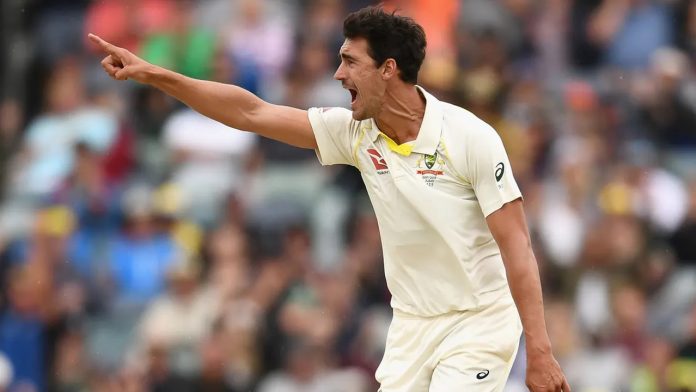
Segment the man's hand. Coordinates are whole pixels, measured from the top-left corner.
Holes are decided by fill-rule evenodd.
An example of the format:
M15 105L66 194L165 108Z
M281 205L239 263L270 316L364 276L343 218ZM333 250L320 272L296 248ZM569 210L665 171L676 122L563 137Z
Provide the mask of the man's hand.
M141 83L147 83L147 79L148 71L154 66L138 57L126 49L118 47L107 42L93 34L89 34L89 39L98 45L104 52L108 54L101 62L103 68L113 79L120 80L124 80L131 79Z
M551 353L532 353L528 347L527 362L526 384L531 392L571 392L570 387L558 363Z

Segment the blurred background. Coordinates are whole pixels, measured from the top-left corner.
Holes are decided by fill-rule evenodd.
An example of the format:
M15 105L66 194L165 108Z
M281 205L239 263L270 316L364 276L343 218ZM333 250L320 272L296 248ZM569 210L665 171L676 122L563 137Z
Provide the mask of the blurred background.
M338 64L343 17L371 0L1 0L0 17L0 391L155 391L374 392L373 374L381 358L390 316L376 221L357 171L347 167L320 168L313 152L292 148L214 123L155 90L134 83L110 81L98 64L103 56L85 38L90 31L153 62L193 77L235 83L270 101L300 107L349 105L350 95L331 77ZM392 0L385 7L413 16L428 32L428 55L418 81L436 96L470 110L494 126L505 142L525 203L544 288L548 326L555 352L575 391L696 392L696 0ZM524 391L525 355L518 356L506 392Z

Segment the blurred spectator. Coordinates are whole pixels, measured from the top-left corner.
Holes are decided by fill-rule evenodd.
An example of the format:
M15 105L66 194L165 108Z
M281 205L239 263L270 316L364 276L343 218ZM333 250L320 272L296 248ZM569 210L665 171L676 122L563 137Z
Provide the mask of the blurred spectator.
M645 359L648 355L647 350L647 327L646 323L647 311L646 301L644 293L636 286L628 284L621 284L612 292L612 308L614 316L613 336L611 338L613 344L622 348L625 352L629 354L634 363L639 363Z
M425 0L406 1L400 0L392 0L385 2L386 8L395 10L399 9L405 14L412 17L417 16L419 24L423 27L427 37L429 53L436 57L444 55L447 56L451 55L454 49L453 41L456 18L459 13L459 5L457 1L449 0L445 0L435 3Z
M349 96L340 84L333 79L332 56L330 55L328 42L324 37L311 36L299 42L296 63L292 65L287 81L286 89L281 100L292 106L304 108L323 106L334 106L347 107L349 103Z
M44 390L46 384L44 379L46 372L45 363L46 341L44 335L44 328L41 322L41 307L46 304L41 303L42 297L38 291L40 289L36 283L37 276L31 274L33 270L25 267L18 267L12 271L9 277L8 306L3 312L0 318L0 351L6 355L11 364L13 371L11 388L25 388L39 391Z
M216 296L222 303L226 304L230 301L237 300L248 292L252 281L252 269L249 258L249 246L246 234L240 227L229 224L220 226L210 233L206 251L209 259L207 275L210 294Z
M305 22L298 26L298 37L301 42L307 42L318 39L323 40L326 46L326 53L330 55L337 53L343 43L344 39L342 32L342 23L345 13L346 1L330 0L313 0L308 2L303 16ZM332 55L331 59L336 59ZM332 65L336 62L331 62Z
M211 75L213 58L216 45L216 38L213 32L206 29L202 26L196 26L193 21L194 3L190 0L179 0L174 3L173 13L167 18L166 27L159 31L155 31L145 38L140 51L142 58L151 63L175 70L187 76L200 79L208 79Z
M193 380L191 391L229 392L233 392L238 391L232 385L226 372L224 346L218 336L214 335L202 342L200 346L201 369L200 375Z
M325 351L302 341L293 343L286 355L284 370L272 374L260 384L258 391L263 392L297 392L302 391L315 392L330 390L344 392L363 392L368 390L367 376L358 371L349 369L343 370L331 369L330 365L325 362Z
M628 69L643 68L648 65L650 57L654 51L664 46L668 46L673 42L672 30L669 24L672 16L670 8L661 2L652 0L603 0L601 5L594 11L587 26L590 39L600 46L606 48L605 57L608 64Z
M629 152L625 158L626 165L617 167L609 183L600 190L600 207L611 212L632 214L644 219L656 233L663 233L668 234L674 231L684 218L686 213L688 196L686 189L680 178L661 168L655 166L651 161L651 151L640 151ZM628 149L635 147L628 145Z
M289 335L308 333L310 329L319 333L328 331L323 327L333 327L332 319L317 326L305 321L301 316L308 315L318 316L319 312L311 308L316 298L310 287L305 286L306 280L313 274L311 255L310 240L306 229L302 227L290 227L282 235L282 247L278 257L267 261L261 266L257 280L251 290L251 297L266 314L266 333L262 337L264 364L269 369L274 369L280 366L284 352L281 345ZM298 306L288 309L287 304L293 304ZM292 310L300 310L299 317L293 317L299 314Z
M30 123L26 132L23 150L19 163L19 172L15 181L17 193L28 196L42 196L54 191L71 170L74 164L73 147L79 140L98 152L106 152L111 147L117 132L117 119L112 113L88 104L78 64L74 59L66 58L56 66L48 85L45 112Z
M209 260L207 275L207 286L204 290L208 302L218 304L219 316L212 341L217 343L225 359L225 373L230 385L239 390L247 390L256 380L261 369L259 347L262 312L262 299L255 297L252 291L256 271L250 263L248 245L246 233L239 227L228 224L220 226L211 233L207 249ZM206 348L211 343L203 343Z
M386 289L386 282L384 276L381 246L378 223L373 211L357 211L348 234L348 246L345 252L345 258L344 262L346 275L355 279L358 286L359 303L366 308L376 305L387 305L392 297Z
M551 81L557 80L564 76L570 62L571 48L571 44L568 39L573 29L572 22L572 8L575 4L590 3L591 1L580 2L565 0L551 0L546 2L545 6L539 11L540 15L531 28L534 41L534 49L538 54L540 69L543 74Z
M519 24L514 21L514 17L510 11L501 3L476 0L467 0L462 2L459 12L459 28L467 30L465 33L476 34L486 31L497 32L499 36L503 37L510 47L516 46L522 38Z
M76 159L73 171L57 191L54 197L57 201L64 203L69 206L76 216L77 224L76 230L71 239L71 248L68 256L70 261L85 279L94 279L104 266L94 262L105 253L106 239L117 229L120 218L120 198L121 190L117 184L109 182L105 174L101 156L84 143L79 143L76 147Z
M233 301L228 302L225 307L225 312L222 316L221 323L221 349L224 350L226 378L231 386L242 391L252 389L264 373L262 360L261 339L265 332L261 319L263 315L262 310L252 298L243 297Z
M161 144L161 136L164 124L173 111L177 108L175 101L170 98L160 91L153 88L138 85L134 90L132 105L132 121L136 136L136 153L141 171L139 176L153 182L163 181L168 170L166 149Z
M187 108L173 113L164 124L163 141L169 152L172 170L172 182L181 192L186 205L183 214L195 221L209 226L215 221L225 198L231 193L240 191L248 182L246 177L253 146L258 137L253 134L230 128ZM215 81L226 82L230 75L232 65L227 57L220 53L217 57L214 77Z
M115 45L123 47L133 52L138 52L142 43L143 38L167 30L170 26L170 22L175 12L175 1L167 0L105 0L107 1L90 2L85 19L83 39L86 40L86 33L96 34ZM88 46L91 51L95 49Z
M162 347L168 351L178 351L182 354L191 356L193 351L212 328L219 304L212 298L205 296L198 284L199 267L191 261L181 261L168 268L167 275L169 288L167 293L156 298L145 311L139 324L140 336L136 344L140 347L149 347L153 346ZM185 371L190 369L179 369Z
M666 340L656 337L652 337L647 341L646 354L644 365L638 367L635 371L631 381L630 391L643 391L647 392L652 391L665 391L672 390L668 377L668 368L674 355L674 347Z
M166 270L176 261L179 251L167 232L159 231L155 219L153 207L152 190L145 186L134 186L128 190L124 196L124 207L126 218L124 229L113 241L110 252L110 266L116 288L116 294L117 304L144 306L162 292L165 285Z
M693 129L696 125L696 86L688 74L688 60L683 53L675 49L668 49L664 48L655 52L651 59L650 73L647 78L638 81L635 94L638 106L641 112L641 119L645 120L648 135L657 145L672 148L696 148L696 133Z
M243 63L249 63L258 68L261 75L261 80L271 83L276 83L290 61L293 49L292 40L294 33L294 26L287 18L288 12L271 14L267 13L267 0L240 0L238 9L234 13L228 14L232 16L223 30L223 44L234 60ZM288 8L284 3L281 8ZM262 88L261 95L265 95Z

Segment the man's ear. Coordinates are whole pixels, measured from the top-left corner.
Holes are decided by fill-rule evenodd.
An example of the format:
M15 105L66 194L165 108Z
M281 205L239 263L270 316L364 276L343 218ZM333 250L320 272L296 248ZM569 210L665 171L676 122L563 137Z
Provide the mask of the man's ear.
M381 68L381 73L383 80L388 80L394 77L398 74L398 71L396 61L392 58L388 58L383 64Z

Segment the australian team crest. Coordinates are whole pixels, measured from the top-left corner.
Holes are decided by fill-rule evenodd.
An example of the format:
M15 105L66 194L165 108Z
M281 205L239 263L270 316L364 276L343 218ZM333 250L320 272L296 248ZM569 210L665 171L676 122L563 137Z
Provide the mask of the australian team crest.
M436 152L432 155L425 155L424 160L425 164L428 169L432 169L435 164L437 160L437 152Z
M422 177L426 185L433 187L438 177L444 174L443 168L444 166L444 161L436 152L433 154L424 154L422 158L417 163L418 168L415 172ZM425 167L424 169L423 164Z

